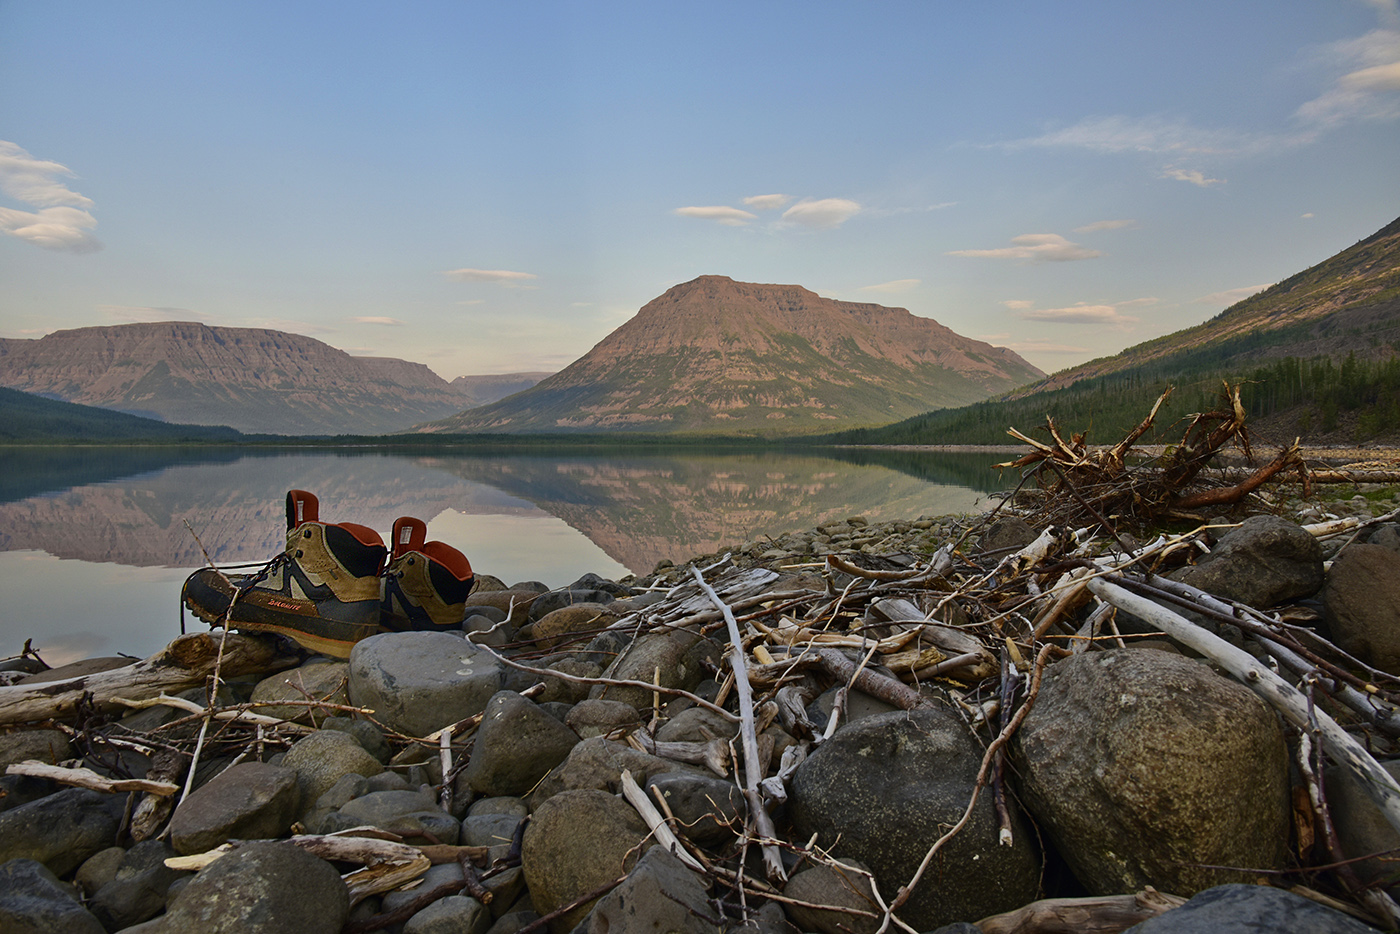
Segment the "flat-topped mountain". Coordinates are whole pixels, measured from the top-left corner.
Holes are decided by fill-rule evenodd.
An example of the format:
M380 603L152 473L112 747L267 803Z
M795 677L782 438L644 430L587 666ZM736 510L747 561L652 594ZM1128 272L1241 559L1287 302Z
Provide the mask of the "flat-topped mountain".
M959 335L937 322L902 309L825 299L800 286L742 283L723 276L704 276L667 290L569 367L510 398L418 428L429 432L497 432L650 430L752 433L795 433L885 423L924 411L981 400L1045 375L1012 351Z
M213 327L191 322L162 322L57 331L37 340L0 339L0 386L178 423L231 426L243 432L286 434L371 434L392 432L484 402L481 391L454 387L426 366L392 358L354 357L313 338L267 329Z

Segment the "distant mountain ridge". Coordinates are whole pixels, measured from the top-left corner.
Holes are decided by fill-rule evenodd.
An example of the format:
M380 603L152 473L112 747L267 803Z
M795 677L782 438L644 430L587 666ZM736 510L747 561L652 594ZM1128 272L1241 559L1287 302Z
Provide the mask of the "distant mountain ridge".
M1112 357L1101 358L1056 373L1012 393L1010 398L1021 398L1041 391L1066 387L1080 380L1131 370L1172 356L1214 354L1224 362L1288 356L1343 355L1351 350L1364 357L1384 353L1382 345L1400 338L1400 227L1399 218L1368 237L1325 260L1227 308L1209 321L1129 348Z
M1091 430L1093 441L1114 441L1146 415L1159 393L1171 386L1175 390L1156 422L1164 440L1180 438L1176 418L1216 407L1223 379L1239 386L1251 427L1289 442L1296 436L1311 444L1347 444L1383 439L1400 442L1400 219L1396 220L1344 250L1234 305L1204 323L1059 372L998 398L956 409L932 411L880 428L837 433L826 439L842 444L952 444L1005 443L1007 426L1033 431L1051 415L1065 432Z
M571 366L504 400L420 427L425 432L669 431L748 433L799 433L889 422L930 408L966 404L1041 377L1043 373L1011 351L959 335L931 319L915 316L905 309L825 299L800 286L746 283L711 274L676 286L649 303Z
M482 391L453 386L425 365L392 358L352 356L313 338L267 329L215 327L193 322L160 322L60 330L36 340L0 339L0 386L60 399L179 423L229 426L248 433L299 434L380 434L399 430L482 403Z

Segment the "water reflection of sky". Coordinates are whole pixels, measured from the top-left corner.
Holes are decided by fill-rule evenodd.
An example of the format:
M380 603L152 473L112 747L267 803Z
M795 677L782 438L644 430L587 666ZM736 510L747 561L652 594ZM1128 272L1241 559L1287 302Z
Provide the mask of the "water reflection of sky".
M118 454L107 472L97 451L76 451L70 463L62 452L26 459L0 451L0 658L17 653L29 637L51 664L94 655L151 655L179 632L178 590L188 572L204 563L201 545L220 563L265 561L282 549L285 532L283 502L287 488L309 489L320 497L322 520L360 522L387 535L395 517L412 514L429 522L429 536L465 551L476 570L511 583L533 579L558 588L590 572L609 578L646 573L662 558L680 561L753 538L809 528L861 514L873 521L973 510L982 494L965 484L978 482L991 458L960 464L938 461L856 462L805 454L460 457L330 453L245 453L177 459L162 466L155 452L143 452L140 464Z

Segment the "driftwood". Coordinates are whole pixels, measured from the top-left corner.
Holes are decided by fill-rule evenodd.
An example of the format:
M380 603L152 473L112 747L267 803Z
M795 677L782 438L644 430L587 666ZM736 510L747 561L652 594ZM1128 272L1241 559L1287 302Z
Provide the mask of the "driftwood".
M179 786L169 782L140 779L108 779L86 768L67 768L31 760L9 765L5 774L43 778L69 785L104 792L144 792L165 797L173 795L179 791Z
M1185 898L1163 893L1150 887L1131 895L1046 899L1031 903L1016 910L984 918L975 924L983 934L1117 934L1132 926L1185 903Z
M209 633L192 633L178 637L162 650L146 659L124 667L63 680L0 687L0 726L53 718L64 719L72 716L79 701L88 695L97 710L117 710L116 697L140 700L204 685L207 677L213 673L219 651L220 637ZM295 665L299 658L279 652L275 640L229 633L220 670L226 676L277 671Z

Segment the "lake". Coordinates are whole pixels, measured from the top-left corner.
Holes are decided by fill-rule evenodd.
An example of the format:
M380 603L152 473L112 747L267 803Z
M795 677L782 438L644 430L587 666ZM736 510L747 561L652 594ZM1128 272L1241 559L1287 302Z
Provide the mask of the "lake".
M306 489L320 497L322 520L368 524L388 539L393 519L407 514L428 521L428 536L466 552L475 570L512 583L533 579L558 588L591 571L609 579L650 572L661 559L681 561L767 534L776 536L861 514L872 522L974 511L985 494L1002 488L994 454L827 449L802 451L560 454L414 454L293 449L115 448L0 448L0 658L17 654L27 638L53 666L90 655L151 655L180 632L179 590L187 574L211 560L219 565L265 561L284 548L286 490ZM195 631L205 625L188 616Z

